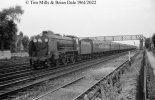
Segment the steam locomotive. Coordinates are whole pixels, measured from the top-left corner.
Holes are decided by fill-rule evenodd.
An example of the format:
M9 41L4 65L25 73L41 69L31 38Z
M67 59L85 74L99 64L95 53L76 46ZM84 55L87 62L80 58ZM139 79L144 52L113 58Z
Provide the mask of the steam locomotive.
M36 69L39 67L37 66L42 66L47 67L52 65L56 66L61 64L66 65L69 63L74 63L80 60L82 60L97 57L104 55L106 53L118 52L128 50L136 49L136 47L134 46L122 44L111 42L101 41L89 39L79 39L78 37L69 35L63 36L59 34L54 34L53 32L49 31L43 31L41 34L36 36L30 41L29 46L30 65Z

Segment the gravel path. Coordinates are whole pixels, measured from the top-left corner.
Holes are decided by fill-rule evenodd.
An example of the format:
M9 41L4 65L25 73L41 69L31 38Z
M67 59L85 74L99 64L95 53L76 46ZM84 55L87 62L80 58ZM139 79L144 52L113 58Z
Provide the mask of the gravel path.
M118 58L104 62L104 63L82 70L69 74L63 76L56 79L47 81L42 84L42 85L35 87L31 91L28 91L24 93L26 95L21 94L23 95L19 96L15 99L13 100L30 100L35 97L40 95L49 91L51 91L69 82L70 81L74 80L80 77L85 76L85 78L78 83L80 84L76 87L71 86L64 89L60 89L60 91L56 91L55 93L51 95L49 93L49 95L45 97L40 99L41 100L70 100L74 97L81 93L92 85L98 80L102 78L106 75L110 73L112 71L119 66L128 59L128 55L125 55ZM132 56L136 53L131 53L131 57ZM61 90L61 94L60 92ZM63 91L65 92L62 92Z

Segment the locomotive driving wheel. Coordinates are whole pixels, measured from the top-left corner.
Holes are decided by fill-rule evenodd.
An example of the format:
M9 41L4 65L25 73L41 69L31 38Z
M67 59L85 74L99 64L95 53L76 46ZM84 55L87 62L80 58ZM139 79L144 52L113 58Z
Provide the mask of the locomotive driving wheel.
M74 55L70 57L71 63L75 63L75 59Z
M55 66L59 66L60 64L59 60L56 60L55 62Z
M34 61L32 65L31 65L34 69L38 69L38 64L35 62Z
M49 59L45 61L45 66L47 67L51 67L51 64Z
M62 58L62 63L65 65L67 65L68 61L67 57L65 56L66 57Z

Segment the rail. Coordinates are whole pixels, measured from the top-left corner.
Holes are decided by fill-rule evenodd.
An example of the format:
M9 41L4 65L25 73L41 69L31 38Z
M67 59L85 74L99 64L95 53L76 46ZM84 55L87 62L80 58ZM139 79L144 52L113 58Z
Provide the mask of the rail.
M128 60L122 64L122 65L117 68L112 72L108 75L106 76L102 79L97 82L90 88L86 90L86 91L79 95L75 98L73 99L76 100L93 100L97 97L99 97L103 100L105 99L108 93L112 92L116 91L115 92L119 93L121 89L120 86L120 82L119 84L120 80L122 74L123 76L123 73L127 72L129 67L130 67L130 66L134 61L135 57L139 54L137 53L132 57L131 57L130 61Z

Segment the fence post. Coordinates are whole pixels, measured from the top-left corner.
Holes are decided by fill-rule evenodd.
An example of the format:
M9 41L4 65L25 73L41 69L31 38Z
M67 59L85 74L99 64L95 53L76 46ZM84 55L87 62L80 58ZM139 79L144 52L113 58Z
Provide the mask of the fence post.
M131 55L129 50L129 66L131 66Z

